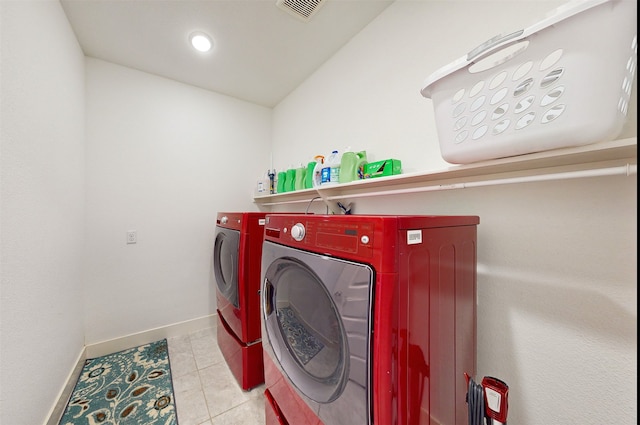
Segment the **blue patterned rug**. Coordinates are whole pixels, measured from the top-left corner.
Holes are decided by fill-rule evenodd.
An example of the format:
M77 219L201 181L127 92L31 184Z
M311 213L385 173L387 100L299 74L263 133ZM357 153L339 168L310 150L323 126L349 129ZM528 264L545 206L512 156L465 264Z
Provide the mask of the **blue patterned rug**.
M159 341L93 359L87 359L61 419L59 425L178 425L171 377L167 343L165 339Z

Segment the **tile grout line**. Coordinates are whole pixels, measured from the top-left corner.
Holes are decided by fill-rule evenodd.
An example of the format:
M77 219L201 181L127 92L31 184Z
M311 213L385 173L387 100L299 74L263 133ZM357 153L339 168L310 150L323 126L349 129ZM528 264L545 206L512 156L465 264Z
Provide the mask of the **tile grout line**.
M209 423L213 424L213 418L211 414L204 389L204 385L202 381L201 372L200 374L201 369L198 364L196 358L195 352L193 351L192 338L191 338L193 333L189 333L189 344L194 360L198 377L198 381L200 385L200 391L202 395L207 412L208 418Z
M193 423L189 423L189 425L211 425L211 418L210 413L204 392L202 382L200 375L200 371L197 364L195 352L193 348L191 336L193 332L190 332L185 335L186 337L186 343L188 343L188 352L193 360L193 363L195 367L191 372L185 372L180 376L185 376L191 373L196 373L198 381L198 386L190 390L185 390L181 391L183 395L192 391L196 392L200 391L206 412L207 417L202 420L205 422L199 421Z
M193 363L188 374L196 373L197 377L192 377L192 394L199 406L197 410L202 416L196 415L189 415L183 419L190 419L183 425L213 425L215 420L232 415L241 406L243 406L241 416L248 414L253 410L252 405L255 398L259 397L260 391L255 388L251 390L252 394L245 400L230 407L225 405L218 406L214 396L213 404L210 404L207 394L211 387L217 388L216 381L208 383L204 381L205 377L211 378L211 372L208 368L217 368L224 363L224 359L219 357L217 353L218 347L215 335L215 328L190 332L185 335L184 344L190 344L181 348L183 353L191 358ZM213 358L208 358L207 353L211 350L217 351ZM225 408L221 411L216 411L216 407ZM206 404L203 409L200 403ZM203 353L202 347L206 347ZM198 363L197 358L201 359Z

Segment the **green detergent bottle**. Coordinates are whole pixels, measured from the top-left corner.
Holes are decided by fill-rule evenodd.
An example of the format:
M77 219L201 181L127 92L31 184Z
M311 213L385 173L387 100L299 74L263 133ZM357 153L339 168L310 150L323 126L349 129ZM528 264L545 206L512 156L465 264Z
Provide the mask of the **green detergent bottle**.
M305 164L300 164L300 166L299 167L295 169L295 179L294 190L300 190L305 189L305 183L307 170L304 165Z
M296 170L293 166L286 171L285 192L291 192L295 190Z
M277 193L283 193L285 192L286 178L286 172L282 171L277 173Z
M309 162L307 166L305 180L305 188L308 189L313 188L319 185L320 177L319 172L320 174L320 169L318 168L318 164L322 165L324 160L324 156L320 155L316 155L313 161ZM314 182L314 179L316 179L316 171L318 171L317 176L317 182Z
M365 178L364 177L364 166L367 162L366 151L352 152L349 147L342 155L340 168L339 183L345 183Z

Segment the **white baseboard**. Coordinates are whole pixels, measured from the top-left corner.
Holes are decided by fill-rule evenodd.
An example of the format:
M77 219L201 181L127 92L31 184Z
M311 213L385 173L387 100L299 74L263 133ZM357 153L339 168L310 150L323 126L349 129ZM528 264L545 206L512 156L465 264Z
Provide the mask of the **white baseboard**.
M83 347L76 361L75 365L70 372L65 385L61 390L57 399L57 403L51 408L46 425L58 425L71 394L79 377L85 362L87 358L86 353L86 347Z
M214 328L217 326L217 313L212 315L173 324L93 344L83 347L79 355L75 366L70 373L66 383L59 395L58 401L52 408L47 421L45 425L58 425L70 396L80 375L83 366L86 359L94 358L109 354L174 336L183 335L203 329Z

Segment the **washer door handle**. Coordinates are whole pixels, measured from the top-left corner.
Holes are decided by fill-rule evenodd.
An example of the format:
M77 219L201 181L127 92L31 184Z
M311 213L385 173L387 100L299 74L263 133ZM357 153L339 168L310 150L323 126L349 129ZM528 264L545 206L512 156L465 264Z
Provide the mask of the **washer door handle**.
M273 312L273 296L274 288L270 281L265 278L264 283L264 290L262 294L263 298L263 310L266 317L270 316Z

